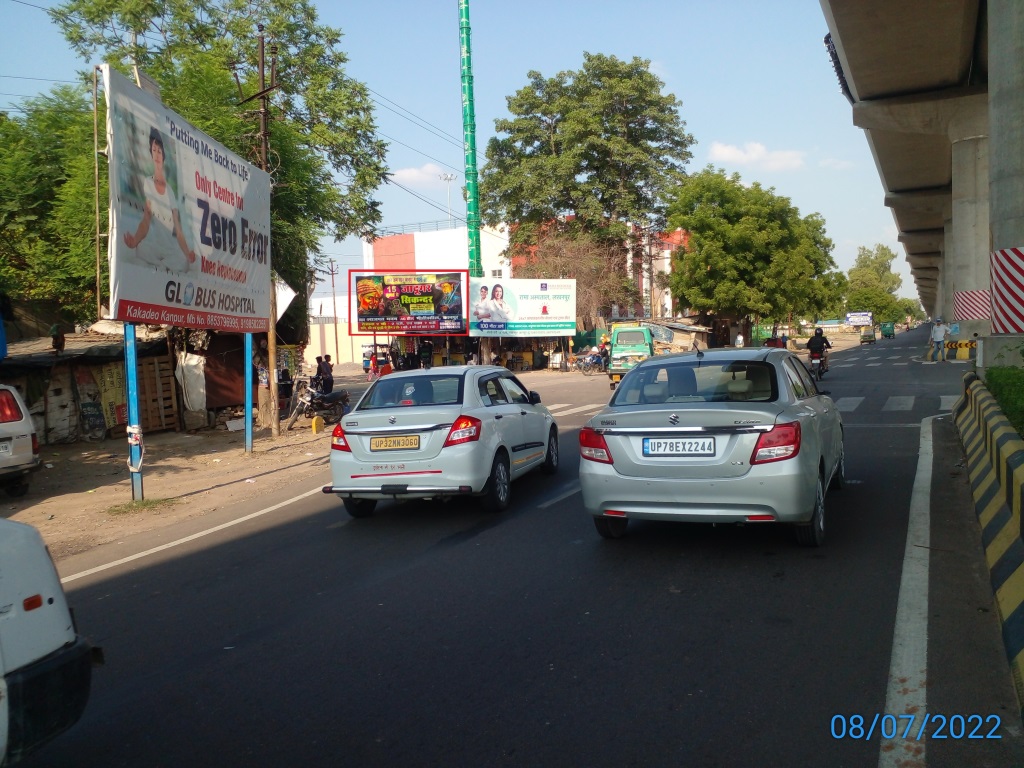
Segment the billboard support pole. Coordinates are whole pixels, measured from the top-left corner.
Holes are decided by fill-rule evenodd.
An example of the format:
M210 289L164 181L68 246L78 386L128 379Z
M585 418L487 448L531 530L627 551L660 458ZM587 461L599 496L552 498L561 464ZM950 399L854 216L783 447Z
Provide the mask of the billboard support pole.
M253 333L244 333L243 365L245 373L244 378L244 402L246 411L244 421L244 432L245 453L251 454L253 450L252 388L253 380Z
M143 448L138 397L139 396L135 324L126 321L123 325L124 331L124 341L128 416L127 433L129 448L129 465L133 501L140 501L144 500L142 469Z

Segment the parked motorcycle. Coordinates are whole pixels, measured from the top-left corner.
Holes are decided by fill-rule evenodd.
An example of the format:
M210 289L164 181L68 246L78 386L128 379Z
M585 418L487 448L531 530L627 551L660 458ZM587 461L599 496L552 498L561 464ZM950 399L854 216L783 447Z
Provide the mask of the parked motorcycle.
M350 393L344 389L328 393L323 393L314 388L307 388L299 395L297 404L289 419L286 429L290 431L301 414L311 419L319 415L327 425L338 422L350 408Z
M822 352L809 352L810 362L810 369L812 377L819 382L828 370L827 363Z

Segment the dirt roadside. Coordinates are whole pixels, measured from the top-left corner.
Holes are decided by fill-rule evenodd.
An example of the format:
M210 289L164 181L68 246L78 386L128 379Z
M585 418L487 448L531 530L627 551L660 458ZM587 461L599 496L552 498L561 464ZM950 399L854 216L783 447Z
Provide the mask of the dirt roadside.
M59 560L135 533L152 530L186 519L200 517L229 504L254 499L286 484L307 487L312 476L323 473L329 462L330 429L314 435L308 419L300 418L292 431L282 430L279 438L273 438L268 429L254 432L253 453L245 454L244 432L205 430L189 433L162 432L144 436L143 489L146 502L166 502L130 511L117 511L132 501L127 442L120 440L41 447L43 466L30 480L30 489L24 497L12 498L0 494L0 516L35 526L41 532L54 558ZM338 377L336 387L349 389L355 399L367 384L362 376ZM858 337L843 335L832 339L836 351L858 346Z

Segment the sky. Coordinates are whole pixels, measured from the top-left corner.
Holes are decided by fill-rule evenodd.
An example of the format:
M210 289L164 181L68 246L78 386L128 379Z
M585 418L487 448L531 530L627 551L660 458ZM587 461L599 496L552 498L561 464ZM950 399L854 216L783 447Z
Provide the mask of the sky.
M916 298L916 290L864 133L853 126L851 108L841 91L822 39L828 31L818 0L637 0L624 4L590 0L470 0L475 107L479 165L496 120L508 116L506 98L527 84L530 70L548 77L582 68L584 52L647 60L667 92L682 102L681 116L694 139L690 172L712 165L788 197L804 216L816 212L824 218L838 268L845 272L852 268L859 246L887 245L898 255L892 266L904 280L899 295ZM350 59L345 72L370 88L379 133L390 145L387 162L397 184L378 189L385 229L448 222L450 194L452 216L465 218L458 0L314 0L322 23L342 30L341 48ZM73 54L43 9L58 4L49 0L0 0L0 109L16 109L23 98L43 92L101 60L84 61ZM325 241L324 250L341 272L361 265L361 242L353 237L341 242ZM330 278L314 294L330 296ZM449 183L442 174L456 175Z

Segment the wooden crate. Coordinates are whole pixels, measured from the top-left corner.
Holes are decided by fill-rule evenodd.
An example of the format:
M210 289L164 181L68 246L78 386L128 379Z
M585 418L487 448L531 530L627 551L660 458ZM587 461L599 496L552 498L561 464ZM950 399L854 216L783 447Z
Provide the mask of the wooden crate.
M179 409L172 361L167 357L148 357L138 360L138 377L140 420L143 434L169 430L180 431Z

